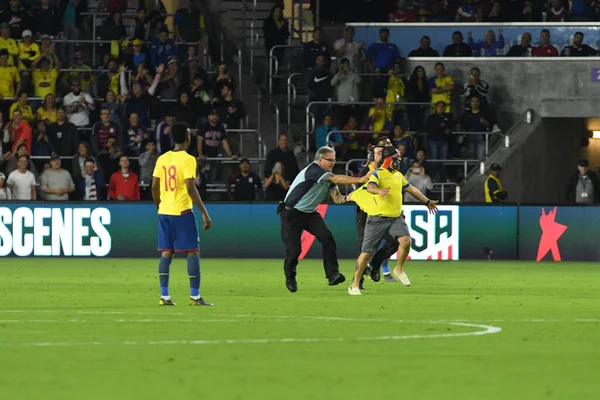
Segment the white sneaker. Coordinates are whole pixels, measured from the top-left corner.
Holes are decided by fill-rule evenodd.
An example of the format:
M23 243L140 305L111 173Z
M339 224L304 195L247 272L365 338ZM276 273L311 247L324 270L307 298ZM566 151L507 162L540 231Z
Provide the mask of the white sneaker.
M350 286L348 289L348 293L351 295L362 295L362 294L359 288L357 287Z
M392 273L393 277L402 284L407 287L411 285L411 283L405 272L400 273L400 274L395 270L393 270Z

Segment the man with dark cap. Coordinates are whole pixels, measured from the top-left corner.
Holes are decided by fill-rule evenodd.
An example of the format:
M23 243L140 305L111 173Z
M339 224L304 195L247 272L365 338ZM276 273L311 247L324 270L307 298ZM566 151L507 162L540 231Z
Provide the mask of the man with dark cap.
M581 204L591 204L600 202L600 182L596 173L589 171L589 165L588 160L583 159L578 162L578 170L572 177L569 182L567 193L567 202Z
M239 170L233 174L232 174L227 183L226 188L229 199L233 201L249 202L262 199L262 183L260 177L255 172L251 171L251 166L250 161L246 158L240 159ZM233 192L231 189L231 185L235 186Z
M497 163L493 163L490 168L490 174L486 180L484 186L485 203L492 203L501 202L505 200L507 196L507 192L503 188L503 186L500 180L500 171L502 170L501 166Z

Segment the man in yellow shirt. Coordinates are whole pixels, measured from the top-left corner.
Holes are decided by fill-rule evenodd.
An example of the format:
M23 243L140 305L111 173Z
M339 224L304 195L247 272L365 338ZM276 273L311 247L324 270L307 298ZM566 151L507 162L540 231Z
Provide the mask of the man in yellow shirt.
M33 67L34 69L32 73L35 97L44 99L49 94L56 96L56 84L58 77L59 62L56 54L52 54L55 67L51 69L51 61L47 56L43 56L37 59L33 62Z
M186 123L177 123L172 126L171 133L172 139L175 145L174 149L163 154L157 159L153 174L152 191L152 196L158 211L158 249L162 254L159 265L159 279L161 294L159 306L175 306L168 292L169 271L172 258L175 252L185 252L187 256L187 262L191 296L189 303L192 306L213 306L200 297L200 281L199 236L196 222L193 211L193 204L201 211L205 230L211 228L211 220L195 185L197 166L196 159L187 152L191 139L190 131Z
M12 120L13 116L13 112L16 110L21 110L22 119L26 121L32 126L34 115L31 107L28 102L28 96L26 92L20 92L17 101L12 104L9 111L9 115Z
M19 54L19 48L15 40L10 37L10 26L8 22L4 22L0 24L0 50L5 49L7 50L9 55L8 60L8 66L15 66L15 59Z
M410 281L404 271L404 264L409 254L411 242L409 229L402 214L403 191L406 191L425 204L432 214L437 212L437 201L430 200L416 188L409 184L399 171L400 163L400 155L393 146L386 146L383 151L378 169L371 176L367 183L349 195L349 199L355 202L368 216L367 223L365 227L361 253L357 261L358 266L355 272L354 281L347 291L351 295L361 295L359 284L371 256L377 250L382 239L388 235L394 238L398 243L398 256L396 265L391 275L405 286L410 286Z
M445 113L452 113L451 104L451 96L454 86L453 77L445 75L445 65L439 61L435 66L436 77L432 77L430 81L432 113L435 113L435 105L442 100L446 105Z
M13 66L8 66L9 52L5 49L0 49L0 100L11 100L17 97L17 93L21 90L21 80L17 69ZM4 111L8 111L8 105L6 105Z

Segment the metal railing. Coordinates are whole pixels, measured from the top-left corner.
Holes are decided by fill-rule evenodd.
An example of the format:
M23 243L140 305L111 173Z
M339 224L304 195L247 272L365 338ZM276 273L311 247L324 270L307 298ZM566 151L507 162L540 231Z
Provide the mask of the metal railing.
M277 59L273 54L274 49L278 48L291 49L303 49L299 46L285 45L277 45L272 47L269 51L268 61L268 72L269 70L268 79L268 83L269 95L272 95L273 78L278 77L279 67L279 63Z
M292 115L291 109L292 105L294 105L296 101L297 93L296 87L291 82L292 78L296 76L303 76L303 73L293 73L288 76L286 88L287 88L287 121L288 127L291 126L292 120L291 113Z

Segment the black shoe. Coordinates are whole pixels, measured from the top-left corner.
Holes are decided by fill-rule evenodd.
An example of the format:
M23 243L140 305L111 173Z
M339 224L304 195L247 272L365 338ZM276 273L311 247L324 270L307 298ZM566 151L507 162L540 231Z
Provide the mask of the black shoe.
M370 275L371 279L375 282L379 282L381 278L381 269L379 268L372 268Z
M341 273L338 272L330 277L329 280L329 286L333 286L345 282L345 276Z
M359 289L361 290L365 290L364 283L364 277L365 276L361 277L361 279L359 283Z
M286 279L286 286L289 291L293 293L296 292L297 292L297 283L295 279Z

